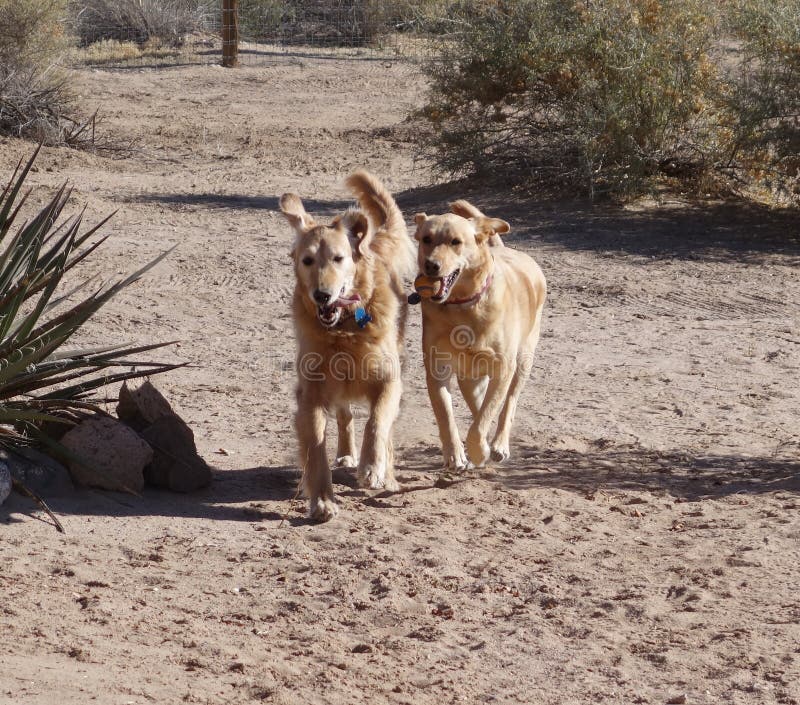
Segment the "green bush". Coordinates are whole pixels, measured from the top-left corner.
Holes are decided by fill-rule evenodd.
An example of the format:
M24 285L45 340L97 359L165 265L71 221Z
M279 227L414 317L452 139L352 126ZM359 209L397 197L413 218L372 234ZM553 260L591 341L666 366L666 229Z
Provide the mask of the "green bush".
M66 0L0 0L0 71L7 73L17 69L31 65L46 67L56 60L66 45L62 23Z
M784 201L800 201L800 0L736 0L730 19L732 32L740 44L742 59L733 77L730 108L734 117L729 161L731 168L760 183L772 196Z
M66 0L0 0L0 133L31 136L51 142L61 141L65 129L69 129L64 119L71 101L64 77L57 67L58 60L68 44L62 22Z
M428 103L423 113L433 127L424 144L440 168L452 174L474 173L508 177L527 183L567 184L587 193L636 191L662 171L696 172L714 160L717 146L709 128L715 119L712 99L718 77L710 58L715 24L701 0L586 0L572 3L559 0L491 0L467 3L459 9L464 29L455 41L445 44L439 58L426 67L432 82Z

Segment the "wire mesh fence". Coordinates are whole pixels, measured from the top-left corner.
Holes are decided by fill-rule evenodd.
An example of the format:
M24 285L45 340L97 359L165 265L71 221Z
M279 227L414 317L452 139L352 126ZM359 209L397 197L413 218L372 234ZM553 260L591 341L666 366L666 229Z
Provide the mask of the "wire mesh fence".
M74 63L106 66L223 63L224 44L231 41L232 29L236 30L239 65L258 65L288 56L344 58L419 60L432 56L435 35L441 40L443 22L437 18L437 26L430 20L432 4L441 0L424 0L399 4L374 0L240 0L236 14L223 13L221 2L136 0L82 0L68 23L68 31L75 36L79 46L74 55Z

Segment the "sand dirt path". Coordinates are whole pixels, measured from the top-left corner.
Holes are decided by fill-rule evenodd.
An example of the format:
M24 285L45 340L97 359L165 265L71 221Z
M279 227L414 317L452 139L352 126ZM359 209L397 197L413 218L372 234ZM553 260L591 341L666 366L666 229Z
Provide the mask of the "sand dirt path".
M409 66L372 61L308 60L230 71L209 67L76 73L86 105L100 107L104 133L120 141L137 138L138 151L127 159L46 148L30 183L51 188L67 179L75 185L74 210L86 202L90 221L119 208L108 229L115 235L83 270L108 277L127 271L174 244L178 249L143 282L123 293L85 329L84 342L181 340L171 355L193 364L158 381L195 431L199 449L218 471L210 489L187 497L149 490L141 498L89 491L50 500L68 532L58 535L28 500L15 496L0 509L0 703L20 705L285 703L300 704L586 703L799 704L800 700L800 389L800 244L795 216L728 204L643 204L625 209L525 200L465 184L436 186L426 166L414 161L404 116L421 101L423 83ZM279 194L294 189L315 215L332 215L349 202L343 178L359 165L372 169L396 195L409 222L416 211L441 212L452 196L466 197L512 224L511 244L535 256L549 279L550 297L534 375L523 396L508 465L474 472L450 487L434 488L439 466L438 440L423 384L418 311L412 315L404 401L396 436L402 494L362 492L344 471L334 477L343 512L322 527L305 522L302 502L292 503L297 477L292 421L294 376L288 229L276 211ZM28 142L0 139L2 174L33 149Z

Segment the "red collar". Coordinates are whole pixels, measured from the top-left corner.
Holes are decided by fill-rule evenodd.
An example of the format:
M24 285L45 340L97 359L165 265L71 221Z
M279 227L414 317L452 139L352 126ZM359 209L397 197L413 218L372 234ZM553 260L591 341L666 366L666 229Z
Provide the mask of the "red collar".
M448 299L443 303L446 304L460 305L476 303L488 289L492 282L493 278L493 273L490 273L487 278L481 290L470 297L459 299Z

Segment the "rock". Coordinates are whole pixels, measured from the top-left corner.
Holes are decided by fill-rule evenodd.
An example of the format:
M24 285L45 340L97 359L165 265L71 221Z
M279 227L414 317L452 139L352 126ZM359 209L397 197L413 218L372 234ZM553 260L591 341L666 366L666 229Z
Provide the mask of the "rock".
M12 477L21 483L34 493L42 497L51 497L71 494L75 489L68 470L60 463L51 457L33 448L22 447L17 449L12 453L0 450L0 457L9 467Z
M80 484L115 491L140 492L144 485L143 469L153 460L153 450L137 433L124 424L108 416L97 415L86 419L63 436L60 443L74 455L84 461L72 460L69 466L74 480Z
M8 464L4 461L0 459L0 505L3 504L10 494L12 489L12 482L10 470Z
M192 431L186 423L174 413L160 418L140 433L154 451L152 463L145 469L145 479L148 483L180 492L190 492L206 486L211 482L212 472L207 463L198 455Z
M117 410L118 419L140 432L161 418L175 414L166 398L155 388L149 380L140 380L126 380L120 389Z

